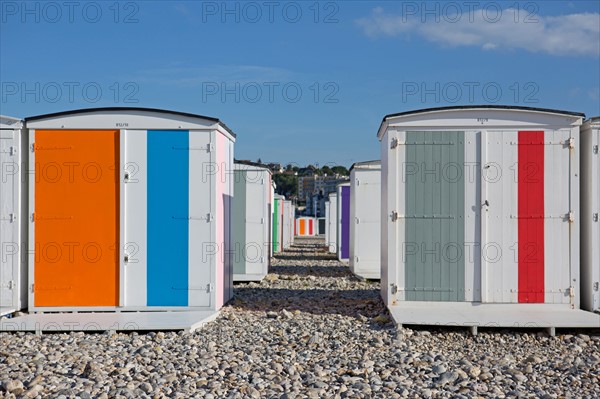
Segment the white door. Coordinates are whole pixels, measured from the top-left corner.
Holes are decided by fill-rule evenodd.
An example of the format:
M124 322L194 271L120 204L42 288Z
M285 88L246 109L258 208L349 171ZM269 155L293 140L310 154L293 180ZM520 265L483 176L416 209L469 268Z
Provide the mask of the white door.
M203 132L176 132L127 130L122 132L121 144L122 170L121 200L122 204L122 258L122 305L126 307L209 307L211 302L211 285L214 256L223 256L210 234L215 215L211 215L211 186L215 178L213 156L214 150L211 146L209 133ZM187 209L182 208L181 192L188 196ZM159 218L166 230L160 231L152 218ZM179 274L179 282L171 282L169 274ZM179 236L187 237L188 243L180 243ZM177 242L173 243L174 231L177 235ZM160 272L164 277L164 283L160 283ZM157 197L161 201L157 208ZM161 264L156 265L158 257ZM163 266L172 261L167 267Z
M2 313L13 311L16 304L16 283L19 264L19 238L17 234L18 192L19 175L18 170L19 166L17 161L15 139L13 130L0 130L0 168L1 172L0 181L0 306Z
M482 222L481 259L482 301L490 303L542 303L565 304L570 303L571 269L571 237L570 212L577 207L572 203L571 184L573 170L569 130L524 131L492 131L484 132L482 143Z
M256 274L267 274L268 246L268 242L265 241L267 225L268 222L266 204L268 200L265 187L267 183L264 178L263 172L256 172L249 169L246 173L246 233L247 240L245 250L243 251L246 261L246 273L251 275Z

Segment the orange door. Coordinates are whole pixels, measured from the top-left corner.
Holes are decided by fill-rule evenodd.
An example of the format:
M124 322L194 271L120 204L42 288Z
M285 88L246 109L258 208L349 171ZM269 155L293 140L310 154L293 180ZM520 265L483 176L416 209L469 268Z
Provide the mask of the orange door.
M108 306L118 306L119 232L118 212L119 196L119 131L35 130L35 216L34 220L35 238L35 259L34 282L35 306L77 307Z

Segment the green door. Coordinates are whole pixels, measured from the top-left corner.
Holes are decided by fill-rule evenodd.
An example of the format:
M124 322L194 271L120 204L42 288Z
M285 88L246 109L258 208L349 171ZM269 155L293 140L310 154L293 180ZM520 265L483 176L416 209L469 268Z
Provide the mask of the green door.
M454 131L417 131L406 132L405 149L405 162L399 175L405 179L405 241L403 251L405 266L405 299L409 301L464 301L465 296L464 227L465 200L464 195L464 132Z
M273 252L278 254L279 250L279 214L280 200L278 199L274 199L273 228L273 234L272 238Z

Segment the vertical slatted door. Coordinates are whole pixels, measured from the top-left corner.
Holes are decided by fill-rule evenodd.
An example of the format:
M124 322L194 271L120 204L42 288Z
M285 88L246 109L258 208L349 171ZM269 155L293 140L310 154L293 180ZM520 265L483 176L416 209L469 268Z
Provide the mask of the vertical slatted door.
M570 131L502 131L486 132L483 176L482 259L482 301L492 303L569 303L570 269L570 230L569 213L571 208L570 167L572 154L569 145Z
M147 131L125 130L124 168L129 177L124 184L124 261L124 307L166 307L211 306L210 293L208 289L212 276L210 257L218 250L211 240L211 182L212 171L207 169L211 164L210 135L203 132L153 130Z
M246 223L247 225L246 212L247 208L253 206L246 203L252 199L248 197L246 189L246 171L240 170L234 171L234 192L235 194L232 211L233 215L233 235L232 233L234 251L233 260L233 273L242 275L247 273L246 253L247 233Z
M518 232L518 198L519 194L518 177L519 158L517 149L518 135L517 131L489 131L483 133L482 146L482 212L481 265L482 302L491 303L518 303L518 277L519 263L517 246L519 241Z
M402 165L403 173L398 175L405 179L405 215L401 216L405 219L405 299L411 301L465 301L465 262L463 254L464 242L464 131L417 131L406 132L405 153L406 164ZM453 169L459 173L452 173Z
M36 130L35 135L35 218L34 302L36 307L98 307L118 305L119 231L118 211L119 195L118 183L119 157L119 132L95 130L80 131L68 130Z
M1 169L0 184L0 313L13 312L15 304L16 277L21 249L15 227L18 219L17 211L18 207L17 186L19 177L18 172L19 166L17 161L15 137L12 129L0 130L0 165Z
M264 205L267 201L265 187L265 182L262 172L250 171L245 172L246 182L245 186L246 194L246 222L247 238L244 253L247 269L246 273L251 274L264 274L265 270L266 254L268 249L265 245L264 240L266 225L264 210ZM237 199L238 192L234 191Z
M361 171L361 175L360 185L357 181L357 188L354 194L355 198L356 216L353 242L355 255L355 271L366 269L376 274L380 274L380 237L381 233L380 224L381 184L380 183L380 170L375 171Z
M343 259L349 259L350 231L350 186L342 186L341 191L341 202L337 205L341 207L340 212L340 229L341 227L340 236L341 240L339 244L340 245L341 257Z
M279 226L280 216L279 218L280 212L280 203L279 199L274 199L273 204L274 202L273 224L272 239L272 243L273 253L279 253Z

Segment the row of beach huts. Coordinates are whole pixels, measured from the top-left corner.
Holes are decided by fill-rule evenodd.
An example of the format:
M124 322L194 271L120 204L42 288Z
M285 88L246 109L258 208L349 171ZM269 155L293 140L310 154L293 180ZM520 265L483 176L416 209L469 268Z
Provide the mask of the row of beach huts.
M25 308L30 313L0 321L1 330L195 329L215 317L220 308L232 298L232 281L259 281L267 275L271 256L290 247L295 237L324 234L328 247L360 278L381 280L381 294L396 324L466 325L476 332L478 327L536 327L600 328L600 261L600 164L599 160L600 118L587 119L580 113L526 107L470 106L419 110L384 116L377 135L381 145L381 160L354 163L349 180L328 197L325 219L295 218L294 203L275 193L270 171L256 166L234 162L235 134L220 120L199 115L144 108L97 108L30 117L23 120L2 117L2 184L0 304L4 315Z

